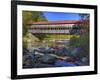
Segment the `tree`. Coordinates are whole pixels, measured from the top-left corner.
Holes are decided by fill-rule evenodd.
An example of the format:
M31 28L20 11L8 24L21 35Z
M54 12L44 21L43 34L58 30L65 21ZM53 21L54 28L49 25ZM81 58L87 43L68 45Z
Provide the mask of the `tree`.
M22 17L23 29L23 48L27 48L27 37L28 29L27 25L31 20L32 22L32 12L30 11L23 11L22 13Z
M36 11L23 11L22 15L23 27L23 35L26 35L28 28L28 24L32 22L44 21L48 21L47 20L43 14L42 12Z
M90 16L89 14L79 14L80 18L80 20L89 20Z
M76 37L71 38L70 43L71 46L75 47L76 46L80 47L80 50L77 56L78 58L78 56L81 57L79 56L83 57L87 57L88 60L89 58L89 14L79 14L80 17L80 21L84 22L80 25L79 26L81 31L82 29L87 31L82 33L84 34L80 34L80 37L78 38L74 38ZM89 63L89 62L88 61L88 63Z
M42 12L32 12L32 21L36 22L43 21L47 21L46 17L44 16ZM45 36L46 37L48 36L45 34L32 34L35 36L41 41L44 40Z
M81 31L82 29L87 31L88 32L84 32L83 34L80 34L80 38L74 38L76 37L71 38L70 43L72 46L78 46L86 44L89 44L88 40L89 42L89 14L79 14L80 18L80 21L83 21L81 25L78 25L78 26L80 29ZM77 29L78 29L78 28L77 27Z
M46 39L47 35L45 34L40 34L42 33L38 34L32 34L39 39L41 41L43 41L45 37Z
M27 48L27 40L25 40L29 38L27 38L28 30L29 25L28 24L32 22L44 21L48 21L47 20L43 14L43 12L35 11L23 11L22 14L22 19L23 23L22 21L23 25L23 47L26 48ZM42 35L38 34L34 34L34 37L35 35L38 39L43 40L44 38L45 36L46 38L46 34L40 34Z

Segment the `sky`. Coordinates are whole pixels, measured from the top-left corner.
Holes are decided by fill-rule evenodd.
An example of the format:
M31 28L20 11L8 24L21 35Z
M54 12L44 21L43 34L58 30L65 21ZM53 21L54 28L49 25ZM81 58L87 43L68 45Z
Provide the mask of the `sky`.
M46 17L48 21L56 21L69 20L79 20L80 18L79 14L77 13L69 13L57 12L43 12L44 16Z

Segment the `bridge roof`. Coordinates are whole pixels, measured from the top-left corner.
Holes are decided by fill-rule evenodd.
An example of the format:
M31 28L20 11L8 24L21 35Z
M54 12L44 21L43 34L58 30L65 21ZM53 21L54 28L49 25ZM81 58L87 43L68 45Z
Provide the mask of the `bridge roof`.
M46 21L34 22L28 23L31 25L40 25L38 24L42 25L46 25L59 24L76 24L80 23L78 24L83 23L83 21L77 20L65 20L63 21Z

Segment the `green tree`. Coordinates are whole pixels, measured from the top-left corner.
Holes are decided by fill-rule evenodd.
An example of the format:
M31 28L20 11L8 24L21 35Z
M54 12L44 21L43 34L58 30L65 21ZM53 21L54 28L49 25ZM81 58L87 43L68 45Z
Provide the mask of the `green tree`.
M90 43L88 42L89 40L89 14L79 14L81 22L82 21L84 22L80 25L77 26L81 28L79 29L83 29L87 31L88 32L84 32L83 34L80 34L80 38L78 38L72 37L70 42L72 46L78 46Z
M41 41L42 41L48 36L45 34L34 34L35 38L36 37Z
M23 47L26 48L27 46L27 40L25 39L29 39L27 37L29 25L29 23L34 22L43 21L47 21L47 20L43 14L43 12L35 11L23 11L22 14L23 28ZM38 34L34 34L34 36L36 36L39 40L43 40L46 36L46 34L40 34L42 35Z
M27 24L30 23L28 22L32 20L32 13L28 11L23 11L22 15L23 27L23 36L25 36L27 32L28 29Z
M72 37L70 41L70 45L74 47L76 46L80 47L80 51L77 56L81 56L85 57L83 56L87 57L88 60L89 58L89 14L79 14L80 18L80 20L84 22L84 23L78 26L82 28L79 28L87 31L85 32L83 32L82 35L81 33L79 38ZM88 61L88 63L89 63L89 62Z
M22 15L23 27L23 35L27 35L26 34L28 30L28 24L32 22L44 21L48 21L47 20L43 14L42 12L36 11L23 11Z
M46 17L44 16L43 12L35 11L33 11L32 14L32 21L34 22L43 21L47 21Z
M47 19L46 18L42 12L32 12L32 21L36 22L43 21L47 21ZM40 41L44 40L45 36L46 37L48 36L45 34L34 34L34 36L36 36Z

